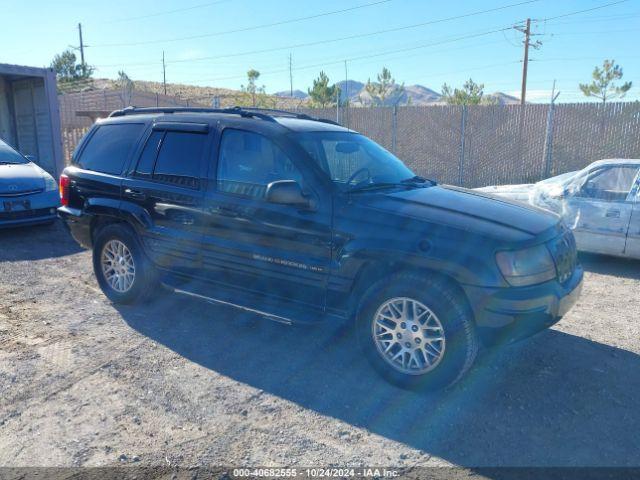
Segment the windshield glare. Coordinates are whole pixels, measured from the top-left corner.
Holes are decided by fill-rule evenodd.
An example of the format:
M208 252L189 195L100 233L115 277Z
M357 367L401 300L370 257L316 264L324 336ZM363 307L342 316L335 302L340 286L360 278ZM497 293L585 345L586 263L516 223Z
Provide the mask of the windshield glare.
M294 134L294 138L330 177L332 181L345 190L356 185L373 184L398 183L412 178L416 175L396 157L376 143L362 135L350 132L306 132Z
M21 155L12 148L7 144L0 139L0 164L21 164L28 163L28 160Z

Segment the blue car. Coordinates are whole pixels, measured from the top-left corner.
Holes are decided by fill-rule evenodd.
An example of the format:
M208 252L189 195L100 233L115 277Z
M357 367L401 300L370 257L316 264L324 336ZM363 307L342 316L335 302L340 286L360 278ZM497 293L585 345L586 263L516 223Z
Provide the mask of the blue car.
M52 223L57 219L56 210L60 202L57 182L51 175L0 139L0 228L38 224Z

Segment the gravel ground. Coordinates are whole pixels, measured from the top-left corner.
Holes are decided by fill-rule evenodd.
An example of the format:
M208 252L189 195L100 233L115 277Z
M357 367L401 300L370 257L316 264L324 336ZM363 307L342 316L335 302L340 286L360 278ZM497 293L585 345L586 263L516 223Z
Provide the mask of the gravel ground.
M125 308L112 305L100 292L92 274L89 252L80 250L60 225L0 232L0 466L210 465L317 466L337 465L440 466L640 466L640 262L592 256L581 256L587 271L583 293L578 305L554 328L516 345L485 352L465 380L449 392L429 395L401 391L378 378L360 356L347 329L337 326L308 328L283 326L221 307L167 293L150 306Z

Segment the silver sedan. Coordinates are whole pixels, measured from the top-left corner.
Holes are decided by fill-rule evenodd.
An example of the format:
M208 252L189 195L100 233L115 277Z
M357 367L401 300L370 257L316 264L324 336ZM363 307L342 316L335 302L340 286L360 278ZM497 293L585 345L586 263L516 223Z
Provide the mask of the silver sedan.
M568 227L573 230L579 249L583 251L640 259L640 159L610 159L594 162L582 170L568 173L533 184L484 187L477 190L520 201L555 212L561 216Z

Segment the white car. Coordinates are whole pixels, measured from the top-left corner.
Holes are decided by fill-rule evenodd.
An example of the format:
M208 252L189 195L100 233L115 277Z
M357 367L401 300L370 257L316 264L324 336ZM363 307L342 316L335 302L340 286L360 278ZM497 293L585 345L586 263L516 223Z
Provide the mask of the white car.
M534 184L494 186L480 188L476 190L520 201L555 212L561 216L568 227L573 230L578 248L583 251L640 259L640 159L609 159L594 162L582 170L563 174Z

